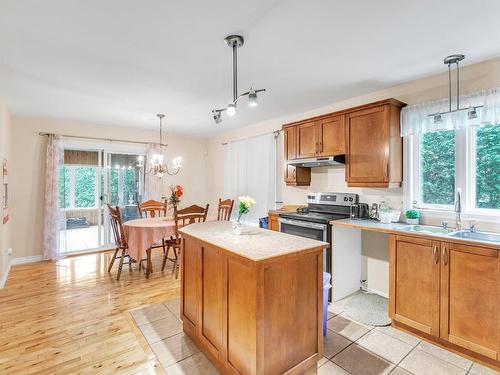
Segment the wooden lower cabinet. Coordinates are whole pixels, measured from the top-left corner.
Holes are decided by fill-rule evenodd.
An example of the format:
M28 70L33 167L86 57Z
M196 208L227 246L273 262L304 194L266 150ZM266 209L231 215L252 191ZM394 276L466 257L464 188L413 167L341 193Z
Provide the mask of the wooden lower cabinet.
M499 262L497 250L454 243L442 243L441 272L441 337L454 344L498 361L500 320L499 311Z
M391 284L391 297L390 312L391 318L430 335L439 336L439 301L440 295L439 291L440 269L438 258L439 244L430 240L397 236L393 236L390 256Z
M279 222L278 220L280 215L275 212L270 211L268 214L268 229L271 230L275 231L279 231Z
M316 374L317 362L321 357L323 349L322 322L322 292L323 248L312 249L303 253L283 256L260 261L253 261L190 236L183 235L181 275L181 315L184 332L190 336L222 374Z
M390 299L389 308L390 316L393 321L425 334L426 338L434 338L439 343L457 350L464 349L465 354L472 355L495 365L500 367L500 335L500 265L498 253L499 249L452 242L445 242L406 236L392 235L391 239L390 258Z

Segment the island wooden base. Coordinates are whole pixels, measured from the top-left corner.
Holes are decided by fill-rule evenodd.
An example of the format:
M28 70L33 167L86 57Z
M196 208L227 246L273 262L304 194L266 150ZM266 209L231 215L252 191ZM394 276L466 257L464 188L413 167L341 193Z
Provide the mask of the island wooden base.
M181 278L181 314L184 332L190 336L222 374L315 374L323 350L322 321L322 294L323 248L315 248L259 261L254 261L187 235L183 235Z

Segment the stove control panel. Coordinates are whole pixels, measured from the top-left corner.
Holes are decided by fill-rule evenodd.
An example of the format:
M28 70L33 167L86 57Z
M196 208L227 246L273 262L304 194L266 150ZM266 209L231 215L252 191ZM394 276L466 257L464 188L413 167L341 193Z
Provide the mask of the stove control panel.
M359 202L359 198L358 194L346 193L321 193L310 193L307 200L308 204L315 204L347 206L358 203Z

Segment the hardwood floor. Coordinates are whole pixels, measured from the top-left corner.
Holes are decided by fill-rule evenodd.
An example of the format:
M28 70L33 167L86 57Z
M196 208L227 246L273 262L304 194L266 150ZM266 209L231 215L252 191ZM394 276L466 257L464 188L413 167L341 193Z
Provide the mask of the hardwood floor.
M154 272L148 280L138 268L129 273L125 266L120 281L115 281L117 261L109 275L107 271L107 265L113 253L109 252L67 258L58 262L42 262L12 267L5 288L0 291L0 374L164 374L154 355L133 322L128 310L178 297L180 290L180 282L174 279L171 264L161 273L162 252L157 250L153 259Z

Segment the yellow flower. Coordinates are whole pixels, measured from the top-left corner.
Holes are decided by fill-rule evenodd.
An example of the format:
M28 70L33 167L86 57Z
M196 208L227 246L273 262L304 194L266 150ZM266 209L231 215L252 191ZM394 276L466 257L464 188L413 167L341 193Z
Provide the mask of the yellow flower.
M247 209L251 207L256 204L256 201L252 198L248 196L243 196L239 197L239 202L243 204Z

